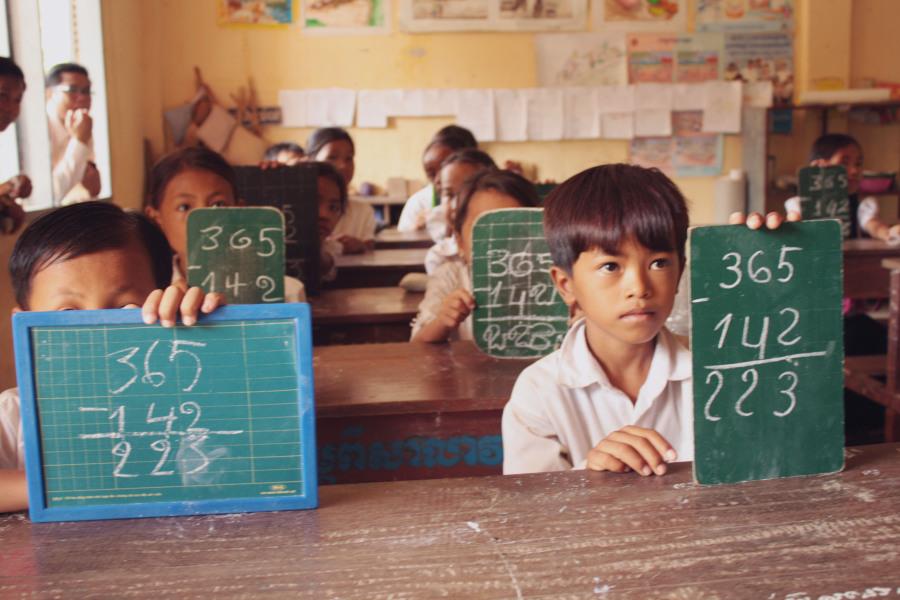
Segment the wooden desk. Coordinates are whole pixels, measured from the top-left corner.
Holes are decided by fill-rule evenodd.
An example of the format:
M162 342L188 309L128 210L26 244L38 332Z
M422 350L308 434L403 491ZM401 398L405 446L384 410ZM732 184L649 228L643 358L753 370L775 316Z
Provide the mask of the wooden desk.
M502 446L500 435L500 418L518 374L533 361L494 359L482 353L469 341L441 344L401 343L319 347L314 352L315 392L320 483L334 483L497 474L501 472Z
M891 246L880 240L868 239L854 239L843 242L844 264L844 294L846 298L861 299L885 299L889 297L889 273L881 266L883 259L900 258L900 246Z
M338 271L336 280L327 284L328 288L354 288L396 286L406 273L415 272L425 272L424 261L427 250L423 248L414 249L385 249L354 255L343 255L336 258Z
M322 487L320 509L305 511L32 525L22 514L0 516L3 559L0 563L0 593L5 597L101 597L158 598L194 597L387 598L733 598L790 599L898 597L900 528L900 445L852 447L845 472L829 476L787 479L708 487L693 485L687 463L658 478L580 471L518 476L381 483Z
M426 230L419 230L411 232L399 232L396 228L392 227L378 232L375 239L375 249L387 249L430 248L434 243L429 234Z
M381 195L376 196L350 195L349 199L353 201L364 203L376 207L381 207L386 222L390 223L390 210L392 206L403 206L409 197L404 195L398 196Z
M424 294L420 292L409 292L397 287L380 287L376 288L358 288L325 290L311 299L314 345L399 342L408 342L411 332L410 321L414 318Z

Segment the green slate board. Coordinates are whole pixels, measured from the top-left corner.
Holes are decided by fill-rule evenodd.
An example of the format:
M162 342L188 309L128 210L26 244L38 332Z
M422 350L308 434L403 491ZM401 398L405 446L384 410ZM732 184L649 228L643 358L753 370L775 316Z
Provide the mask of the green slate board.
M316 501L315 441L309 306L305 304L224 306L191 327L166 328L142 324L139 310L33 312L19 313L13 318L18 383L20 387L31 517L37 521L117 518L313 507Z
M235 167L238 195L248 206L264 206L277 208L284 214L285 230L285 271L287 275L300 279L303 283L307 294L316 294L320 286L320 246L318 228L317 178L313 166L301 164L292 167L285 166L265 170L258 167L245 166Z
M476 308L473 313L473 330L476 343L480 349L492 356L510 358L543 356L556 349L567 331L568 309L557 292L549 275L549 269L552 264L549 248L544 238L542 222L543 210L538 208L502 209L484 213L476 221L473 229L472 278Z
M851 220L846 169L842 166L815 167L811 166L799 169L799 193L803 220L830 219L839 219L841 223L842 238L846 239L851 236Z
M835 472L843 468L843 422L842 251L838 220L787 223L775 231L752 231L744 226L697 227L690 231L693 380L694 403L695 479L703 485Z
M187 280L189 285L202 287L205 291L225 294L228 304L250 304L283 302L285 297L284 288L284 223L282 214L274 208L201 208L188 213L187 230L188 265Z

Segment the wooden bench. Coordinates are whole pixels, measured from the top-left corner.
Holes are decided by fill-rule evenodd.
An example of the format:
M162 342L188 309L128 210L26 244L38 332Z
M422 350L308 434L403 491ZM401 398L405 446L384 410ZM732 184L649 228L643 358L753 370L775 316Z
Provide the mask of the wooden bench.
M419 304L424 296L422 292L409 292L397 287L379 287L375 288L358 288L325 290L311 300L314 345L402 342L408 341L411 333L410 321L416 316Z

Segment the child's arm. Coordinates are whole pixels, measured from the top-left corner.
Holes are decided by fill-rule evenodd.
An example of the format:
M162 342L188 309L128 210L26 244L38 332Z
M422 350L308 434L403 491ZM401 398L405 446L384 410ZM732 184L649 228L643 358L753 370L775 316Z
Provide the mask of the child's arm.
M171 285L164 290L159 289L155 290L147 297L142 308L143 322L149 325L158 322L164 327L174 327L180 312L182 324L186 326L190 326L196 323L200 313L209 314L226 302L223 295L216 293L205 293L200 287L195 287L185 290L177 285Z
M654 474L661 475L666 473L666 463L677 459L675 451L667 441L656 430L632 426L627 426L612 433L599 443L588 453L587 468L600 471L624 472L633 471L645 477Z
M467 289L459 288L445 296L433 319L428 322L415 332L411 341L416 342L445 342L449 337L471 313L475 306L475 299ZM419 318L423 318L422 310L420 309ZM422 302L425 304L427 298Z
M873 238L889 241L893 237L900 236L900 224L896 224L892 226L885 223L879 218L879 209L877 201L873 198L868 197L862 200L859 205L857 214L859 222L863 230Z
M28 502L26 478L25 472L13 469L0 469L0 513L7 512L20 511L28 508Z
M337 238L337 241L341 244L344 254L360 254L374 250L375 244L374 239L365 241L350 235L343 235Z

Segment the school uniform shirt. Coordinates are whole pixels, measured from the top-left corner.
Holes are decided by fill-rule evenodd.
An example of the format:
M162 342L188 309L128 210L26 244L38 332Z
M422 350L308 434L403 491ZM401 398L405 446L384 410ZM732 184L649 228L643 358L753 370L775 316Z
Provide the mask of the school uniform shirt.
M435 272L440 265L449 260L461 260L458 245L455 237L451 236L443 239L430 247L426 254L424 266L425 266L426 274L431 275Z
M299 302L306 302L305 286L301 281L293 277L286 275L284 279L285 303ZM177 260L177 256L173 256L173 269L172 284L176 284L185 280L185 276L181 271Z
M870 221L879 216L879 207L877 199L871 196L866 197L861 200L855 195L851 195L850 200L851 212L853 209L853 204L856 203L855 215L851 215L851 237L854 238L862 237ZM785 201L785 210L801 213L801 205L799 196L795 196Z
M411 338L415 336L420 329L435 319L446 296L458 289L463 288L471 292L472 287L467 264L459 257L442 263L429 278L424 297L419 306L418 313L413 323ZM471 314L460 325L455 333L450 336L450 340L473 340L472 318Z
M571 327L559 349L528 367L520 375L502 415L502 432L504 459L503 474L540 472L585 468L589 451L612 433L628 425L654 429L672 445L679 461L693 461L693 426L691 356L689 351L678 343L670 332L664 328L659 333L647 378L634 403L620 390L612 386L607 375L587 346L585 319L580 319Z
M65 204L90 199L90 194L81 183L85 173L88 163L95 159L92 144L84 144L76 138L71 136L52 108L48 105L46 110L48 119L48 127L51 149L52 183L54 199Z
M24 470L24 440L20 412L20 400L17 388L13 388L0 393L0 469L9 469Z
M397 229L401 232L412 232L421 228L416 224L419 216L431 210L435 205L434 196L435 192L433 184L429 184L413 194L405 203L398 222Z
M343 247L338 240L341 236L347 235L358 239L364 242L374 240L376 229L375 215L372 206L364 203L350 200L346 209L328 239L336 241L340 249L340 253L343 253Z
M448 237L448 222L447 207L444 203L430 209L426 218L426 222L425 227L433 241L440 242Z

